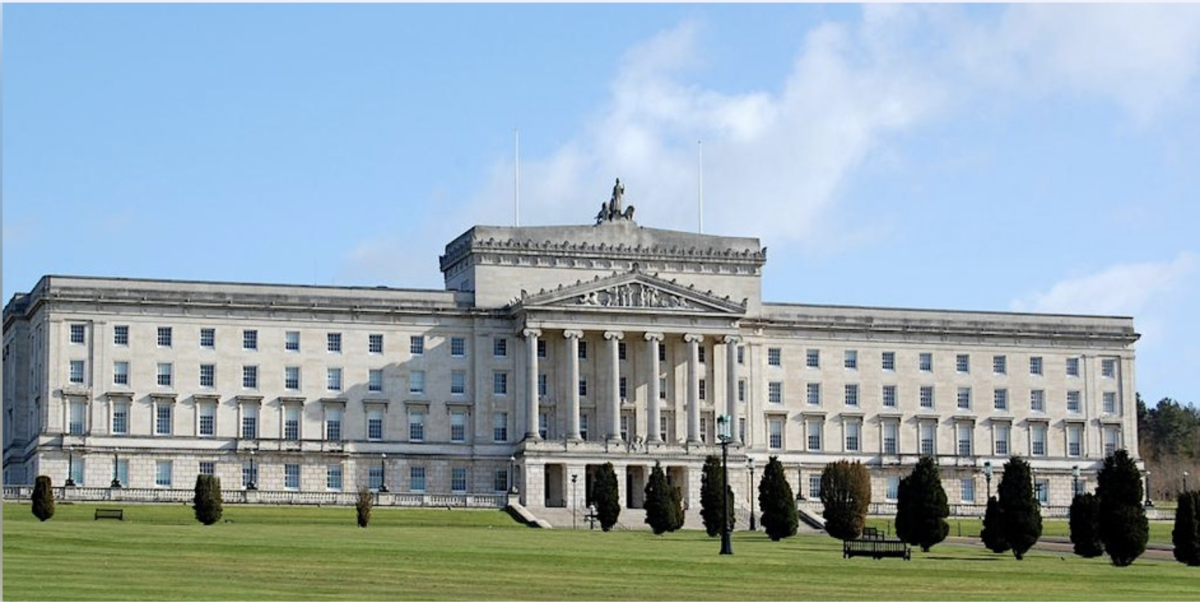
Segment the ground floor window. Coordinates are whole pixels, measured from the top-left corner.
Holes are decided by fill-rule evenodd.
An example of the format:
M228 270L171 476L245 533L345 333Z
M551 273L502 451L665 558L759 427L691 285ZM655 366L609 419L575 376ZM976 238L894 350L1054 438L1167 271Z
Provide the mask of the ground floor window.
M156 472L155 485L161 487L168 487L172 486L172 461L156 461Z
M342 490L343 486L343 477L342 466L340 465L331 465L327 466L327 489L338 491Z
M466 493L467 489L467 468L457 467L452 469L451 480L451 491L454 493Z

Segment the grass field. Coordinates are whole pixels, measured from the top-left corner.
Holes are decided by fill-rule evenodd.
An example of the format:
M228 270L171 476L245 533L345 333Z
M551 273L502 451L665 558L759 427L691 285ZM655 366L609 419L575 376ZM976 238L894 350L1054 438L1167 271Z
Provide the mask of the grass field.
M1200 595L1200 570L1171 561L1142 558L1129 568L1113 568L1106 558L1087 560L1060 553L1032 552L1020 563L1008 555L993 555L976 546L944 543L925 554L915 550L912 561L840 558L840 543L826 536L807 535L772 543L762 532L734 534L734 556L718 556L719 542L695 531L656 536L647 531L600 532L532 529L518 525L501 511L375 509L370 529L356 528L353 508L225 507L226 522L207 527L196 524L187 505L124 505L126 521L92 521L94 505L59 505L54 519L39 524L26 504L3 505L3 600L288 600L690 600L1066 600L1095 601L1196 600Z

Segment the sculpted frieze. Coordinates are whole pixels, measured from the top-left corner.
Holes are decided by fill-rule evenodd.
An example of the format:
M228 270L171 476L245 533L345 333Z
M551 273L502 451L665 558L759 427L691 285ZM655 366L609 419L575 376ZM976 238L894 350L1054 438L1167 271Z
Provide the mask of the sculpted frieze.
M612 286L604 289L590 291L577 297L575 305L610 307L670 308L689 309L694 307L687 299L681 296L662 291L658 289L634 282Z

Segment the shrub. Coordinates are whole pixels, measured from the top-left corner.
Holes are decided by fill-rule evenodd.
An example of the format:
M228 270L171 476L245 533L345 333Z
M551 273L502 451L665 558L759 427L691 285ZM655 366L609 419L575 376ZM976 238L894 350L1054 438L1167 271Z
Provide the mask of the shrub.
M32 495L32 511L33 515L43 522L51 518L55 512L55 500L50 477L43 475L38 475L35 481L35 486Z
M994 495L988 498L981 536L983 545L995 553L1009 552L1010 548L1004 536L1002 516L1002 511L998 500Z
M1127 567L1145 551L1149 534L1148 523L1142 503L1143 492L1141 475L1135 463L1126 450L1121 449L1106 458L1103 467L1097 476L1097 495L1099 499L1099 521L1101 540L1114 566Z
M360 487L357 492L356 506L357 522L358 526L364 528L368 526L373 505L373 494L365 487Z
M722 471L720 458L715 455L708 455L703 466L700 497L701 507L701 517L707 533L711 537L719 535L722 528L721 514L722 508L720 495L722 480Z
M1104 546L1099 534L1099 499L1091 493L1083 493L1075 496L1071 504L1069 521L1070 537L1073 544L1075 554L1087 558L1098 557L1104 553Z
M895 526L897 537L911 545L920 546L925 553L933 546L943 541L949 533L949 525L945 518L950 514L946 495L940 480L940 473L936 463L932 457L922 456L910 475L901 479L898 490Z
M608 462L601 466L595 477L592 489L592 503L596 508L596 514L603 531L608 532L617 523L621 510L617 478L612 463Z
M1182 492L1178 497L1178 503L1172 535L1175 559L1190 566L1200 566L1200 491Z
M660 464L656 462L644 490L645 521L656 535L671 531L675 521L673 510L674 489L670 487Z
M1039 504L1035 497L1030 466L1020 457L1014 456L1004 465L1004 472L997 490L999 495L998 500L1001 513L1001 524L1004 538L1017 560L1021 560L1026 552L1038 541L1042 532L1042 521Z
M765 468L758 487L761 516L760 523L773 542L796 534L798 526L798 519L795 498L792 490L785 477L783 467L776 456L771 456Z
M196 519L204 525L212 525L221 519L223 512L223 503L219 478L211 475L198 475L195 487L195 492L193 502L193 507Z
M826 522L825 530L830 536L842 540L849 540L857 538L861 535L871 500L871 489L869 470L858 461L852 462L841 460L826 465L822 473L820 497L824 507L823 516Z

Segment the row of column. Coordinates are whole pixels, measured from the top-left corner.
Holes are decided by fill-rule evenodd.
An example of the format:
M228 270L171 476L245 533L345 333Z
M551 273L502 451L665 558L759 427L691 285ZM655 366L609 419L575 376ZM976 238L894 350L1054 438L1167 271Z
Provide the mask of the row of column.
M647 442L653 444L661 443L660 431L659 348L665 338L662 332L645 332L644 336L649 378L647 399ZM579 342L585 334L580 330L567 329L562 332L568 344L567 432L566 436L569 441L580 441ZM526 393L527 397L527 427L525 438L529 440L539 440L539 406L538 383L539 370L538 341L542 334L541 329L527 328L522 333L526 341L527 367ZM608 441L620 441L620 376L619 343L625 337L622 331L604 331L609 365L609 388L605 411L608 416ZM687 397L688 443L700 444L699 373L699 346L705 338L700 334L688 333L683 335L683 340L688 346L688 376ZM733 418L737 389L737 336L723 336L723 342L726 347L726 376L725 415ZM738 435L731 425L730 432L736 440Z

